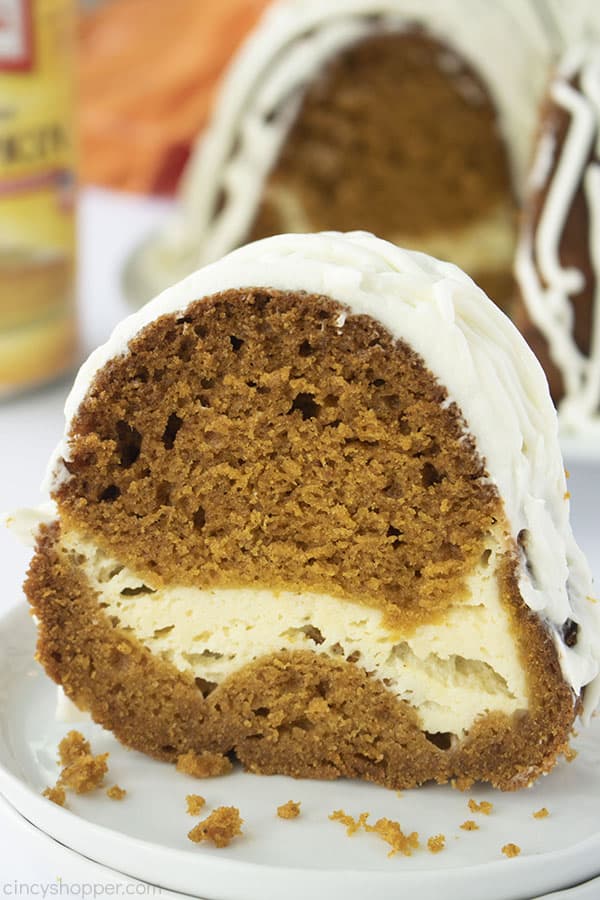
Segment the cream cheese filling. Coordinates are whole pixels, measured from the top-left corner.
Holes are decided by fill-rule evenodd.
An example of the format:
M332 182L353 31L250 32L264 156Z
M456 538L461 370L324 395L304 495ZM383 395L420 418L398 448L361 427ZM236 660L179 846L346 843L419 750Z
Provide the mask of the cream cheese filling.
M497 571L500 543L494 539L467 581L465 594L449 607L443 619L434 624L423 624L410 633L388 627L380 609L314 592L273 591L267 588L203 589L178 585L155 590L124 566L72 532L62 537L63 550L75 556L106 612L122 628L130 631L141 643L182 671L216 685L249 663L265 655L282 650L309 650L354 663L382 681L391 692L416 708L423 731L463 736L479 715L495 711L510 714L528 707L526 676L519 659L508 615L500 599Z

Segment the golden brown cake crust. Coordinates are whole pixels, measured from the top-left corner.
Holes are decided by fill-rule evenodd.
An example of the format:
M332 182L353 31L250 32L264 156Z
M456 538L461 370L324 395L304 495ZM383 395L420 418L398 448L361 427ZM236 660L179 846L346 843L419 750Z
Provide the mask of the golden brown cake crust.
M414 710L355 664L303 651L280 652L243 667L205 697L192 678L153 654L107 617L72 559L58 547L59 526L43 528L25 589L40 623L38 658L52 678L63 685L66 694L127 745L160 758L174 761L185 752L234 753L251 772L321 778L358 777L397 789L408 788L429 780L446 781L454 777L486 781L509 791L525 785L551 766L566 744L574 716L571 690L563 683L552 643L537 618L515 597L512 603L522 659L531 679L531 709L512 720L498 713L481 718L462 742L443 751L420 730Z

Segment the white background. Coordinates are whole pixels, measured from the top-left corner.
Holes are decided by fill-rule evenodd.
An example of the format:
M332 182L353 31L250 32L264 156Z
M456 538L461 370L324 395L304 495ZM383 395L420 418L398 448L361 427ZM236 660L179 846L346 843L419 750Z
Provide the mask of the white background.
M168 210L167 203L90 190L82 196L80 223L81 245L80 296L83 343L82 355L107 338L112 328L129 310L119 286L121 268L128 254L144 234L164 218ZM41 499L39 487L47 459L63 431L62 407L72 379L72 374L51 386L0 402L0 512L38 504ZM34 896L29 886L39 883L34 895L41 898L43 888L62 881L65 886L71 885L73 897L81 882L95 887L97 896L125 896L126 884L135 889L132 881L84 860L33 830L0 801L0 897ZM570 477L574 529L598 579L600 575L600 464L567 459ZM0 527L0 615L16 603L23 603L21 585L31 551L19 545L13 536ZM600 885L584 896L600 898ZM70 896L64 891L54 896Z

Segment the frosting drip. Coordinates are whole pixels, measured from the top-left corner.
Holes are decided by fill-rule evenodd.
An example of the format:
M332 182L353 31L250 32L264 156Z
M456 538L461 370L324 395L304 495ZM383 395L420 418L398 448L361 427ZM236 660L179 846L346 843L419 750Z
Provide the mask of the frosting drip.
M590 429L600 434L600 232L600 46L591 48L581 45L567 54L550 86L550 99L570 116L568 130L548 186L537 228L533 234L531 226L525 229L517 250L516 273L524 301L532 320L548 341L550 356L562 374L565 395L559 405L559 418L565 429L582 430ZM582 352L575 339L572 298L586 286L583 272L573 267L564 267L560 260L561 244L575 197L582 185L589 215L589 248L594 280L593 315L589 355ZM552 136L545 133L540 141L532 170L532 190L542 189L552 167L557 148ZM547 151L552 140L552 157Z

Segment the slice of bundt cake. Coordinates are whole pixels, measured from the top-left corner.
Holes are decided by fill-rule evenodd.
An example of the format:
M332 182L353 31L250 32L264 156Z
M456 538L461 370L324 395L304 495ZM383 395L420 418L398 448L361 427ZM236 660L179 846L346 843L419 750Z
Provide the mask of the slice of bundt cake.
M82 368L67 404L67 431L49 471L56 516L41 526L25 590L39 622L38 659L74 702L129 746L169 761L187 752L234 753L250 771L322 778L359 777L397 788L456 778L488 781L503 789L521 788L552 767L582 706L595 706L600 666L600 607L592 601L588 569L572 537L554 412L542 370L513 325L460 270L364 234L284 235L250 244L189 277L126 320Z
M131 268L129 284L147 299L157 288L253 239L283 232L368 229L400 245L427 252L461 266L505 309L514 297L513 263L519 204L553 47L533 6L516 0L345 0L282 0L274 4L232 65L211 118L184 179L181 211L163 233L141 249Z
M591 431L600 439L600 186L600 47L599 43L575 45L562 60L549 85L529 181L530 190L524 207L516 263L521 302L517 312L517 322L546 370L564 430Z

